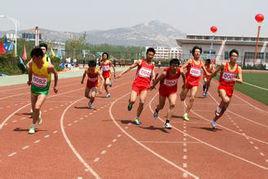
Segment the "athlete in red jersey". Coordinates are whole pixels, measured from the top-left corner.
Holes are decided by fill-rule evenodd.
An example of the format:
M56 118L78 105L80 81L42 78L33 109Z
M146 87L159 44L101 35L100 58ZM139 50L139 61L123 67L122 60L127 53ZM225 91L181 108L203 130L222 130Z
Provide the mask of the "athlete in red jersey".
M155 54L155 50L152 48L148 48L146 54L146 59L139 60L135 61L134 62L129 68L121 73L118 77L119 78L124 74L128 72L132 69L136 67L138 67L135 79L132 85L132 89L130 97L128 106L128 110L130 111L137 98L138 95L140 99L140 101L139 106L137 110L137 115L134 121L135 124L139 125L141 124L140 119L141 112L142 112L145 101L147 94L147 92L151 85L151 80L154 79L154 64L152 60Z
M212 74L208 73L204 66L204 65L200 56L202 52L202 48L197 46L194 46L192 50L193 59L189 59L182 67L182 69L186 69L187 70L186 75L186 80L185 84L182 88L182 91L180 95L181 101L184 101L186 98L188 92L190 91L190 99L189 104L187 104L185 112L183 116L183 119L188 121L189 119L188 114L190 111L193 105L196 93L198 89L200 78L201 80L202 72L202 68L207 75L211 75Z
M177 97L177 83L180 76L181 75L182 75L183 81L183 86L185 82L185 77L183 72L181 68L179 67L180 63L181 62L177 59L172 59L170 62L170 67L164 69L164 70L160 76L154 81L152 86L151 89L153 89L160 80L159 95L159 103L156 108L153 115L155 119L157 119L159 114L159 111L162 110L165 104L166 98L168 98L169 102L169 108L167 114L166 123L165 121L164 127L168 129L171 129L172 127L170 123L170 120L172 116L173 109L174 109Z
M90 62L89 60L88 67L89 65L88 69L86 69L83 75L81 82L82 85L86 76L88 76L87 83L85 90L85 98L86 96L89 100L88 104L89 108L89 109L93 109L93 102L94 102L97 91L98 79L100 77L102 82L101 87L102 88L104 80L104 79L101 74L96 68L96 62L93 60L91 60Z
M206 97L207 95L208 90L210 86L211 80L212 79L211 76L206 75L206 73L204 73L203 76L203 82L204 80L203 89L203 96ZM205 66L206 70L210 73L213 73L215 70L214 64L212 64L210 59L207 59L205 62Z
M218 106L216 110L214 119L211 121L211 125L214 130L216 127L216 122L223 114L227 108L230 102L233 93L234 87L236 82L242 83L243 82L242 77L242 70L241 68L236 62L237 59L239 54L237 50L235 49L234 49L229 52L230 61L222 64L216 70L211 76L215 76L220 70L220 75L218 91L221 98L221 102L219 106Z
M110 68L112 67L113 68L114 76L115 78L115 70L114 66L110 60L107 58L109 58L109 54L106 52L105 51L102 55L102 58L100 64L100 68L102 72L102 76L103 76L105 82L104 83L104 88L106 92L106 96L107 98L111 97L111 94L109 92L108 87L111 87L112 86L111 79L111 72Z

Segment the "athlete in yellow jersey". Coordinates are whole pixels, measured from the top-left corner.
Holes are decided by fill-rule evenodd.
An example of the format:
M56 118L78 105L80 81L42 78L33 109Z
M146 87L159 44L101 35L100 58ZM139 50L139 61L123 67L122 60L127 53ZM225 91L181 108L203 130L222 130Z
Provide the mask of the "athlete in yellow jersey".
M28 84L29 85L31 85L31 101L33 113L32 118L33 116L33 120L32 125L29 130L29 134L34 134L35 132L35 125L38 120L38 124L42 124L42 119L40 114L40 109L45 100L46 96L48 95L51 79L51 73L55 74L54 75L54 92L56 93L58 92L57 85L58 77L57 73L54 68L54 66L44 59L46 57L45 56L40 47L36 47L38 48L34 48L31 52L31 62L29 63Z

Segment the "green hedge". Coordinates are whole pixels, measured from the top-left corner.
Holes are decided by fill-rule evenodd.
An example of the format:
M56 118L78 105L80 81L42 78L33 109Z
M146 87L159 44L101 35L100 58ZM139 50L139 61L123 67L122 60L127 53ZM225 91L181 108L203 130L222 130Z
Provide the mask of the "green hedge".
M3 73L8 75L21 74L25 73L25 71L22 71L20 67L19 66L19 59L15 57L11 57L13 56L11 54L7 54L7 55L0 56L0 73Z

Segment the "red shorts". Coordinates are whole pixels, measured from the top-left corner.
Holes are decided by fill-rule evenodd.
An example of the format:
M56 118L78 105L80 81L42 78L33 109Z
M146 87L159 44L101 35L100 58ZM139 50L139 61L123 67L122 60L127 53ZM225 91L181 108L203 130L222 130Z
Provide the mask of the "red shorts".
M87 81L87 83L86 87L90 89L94 87L97 87L98 83L93 83L89 81Z
M110 78L111 76L111 74L108 70L107 72L103 72L102 75L104 79Z
M225 94L229 97L233 97L232 96L234 90L234 87L226 86L220 86L219 85L218 90L222 89L227 93Z
M177 93L177 91L173 91L163 90L159 90L159 95L164 97L168 97L172 94Z
M138 84L133 83L132 88L133 91L137 92L138 96L142 91L147 90L148 90L148 87L146 86L136 85Z
M187 82L186 81L185 86L187 89L191 89L196 86L199 86L199 84L191 84Z

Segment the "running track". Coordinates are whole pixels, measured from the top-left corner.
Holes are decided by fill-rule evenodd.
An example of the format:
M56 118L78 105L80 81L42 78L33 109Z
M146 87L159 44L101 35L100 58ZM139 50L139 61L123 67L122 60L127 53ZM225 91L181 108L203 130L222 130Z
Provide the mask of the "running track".
M168 131L163 128L163 122L165 118L166 108L160 113L160 117L156 120L152 120L152 112L158 101L157 89L149 93L141 119L143 123L141 126L135 126L130 122L135 116L137 102L131 112L127 112L127 103L134 73L127 75L115 81L111 90L112 98L107 99L100 96L96 99L96 110L87 110L87 100L83 97L84 86L80 84L80 78L60 79L59 84L59 92L56 96L52 91L44 105L42 111L44 121L42 125L38 127L38 133L29 136L27 129L31 122L28 114L30 110L29 99L29 90L27 85L19 85L0 88L0 178L73 178L77 179L88 178L236 178L268 178L268 107L242 94L235 92L230 108L219 121L219 128L216 132L210 130L209 122L213 116L216 103L219 99L216 90L217 83L213 81L208 98L202 98L199 91L192 111L190 115L191 119L188 123L182 120L183 104L177 100L177 104L172 121L173 129Z

